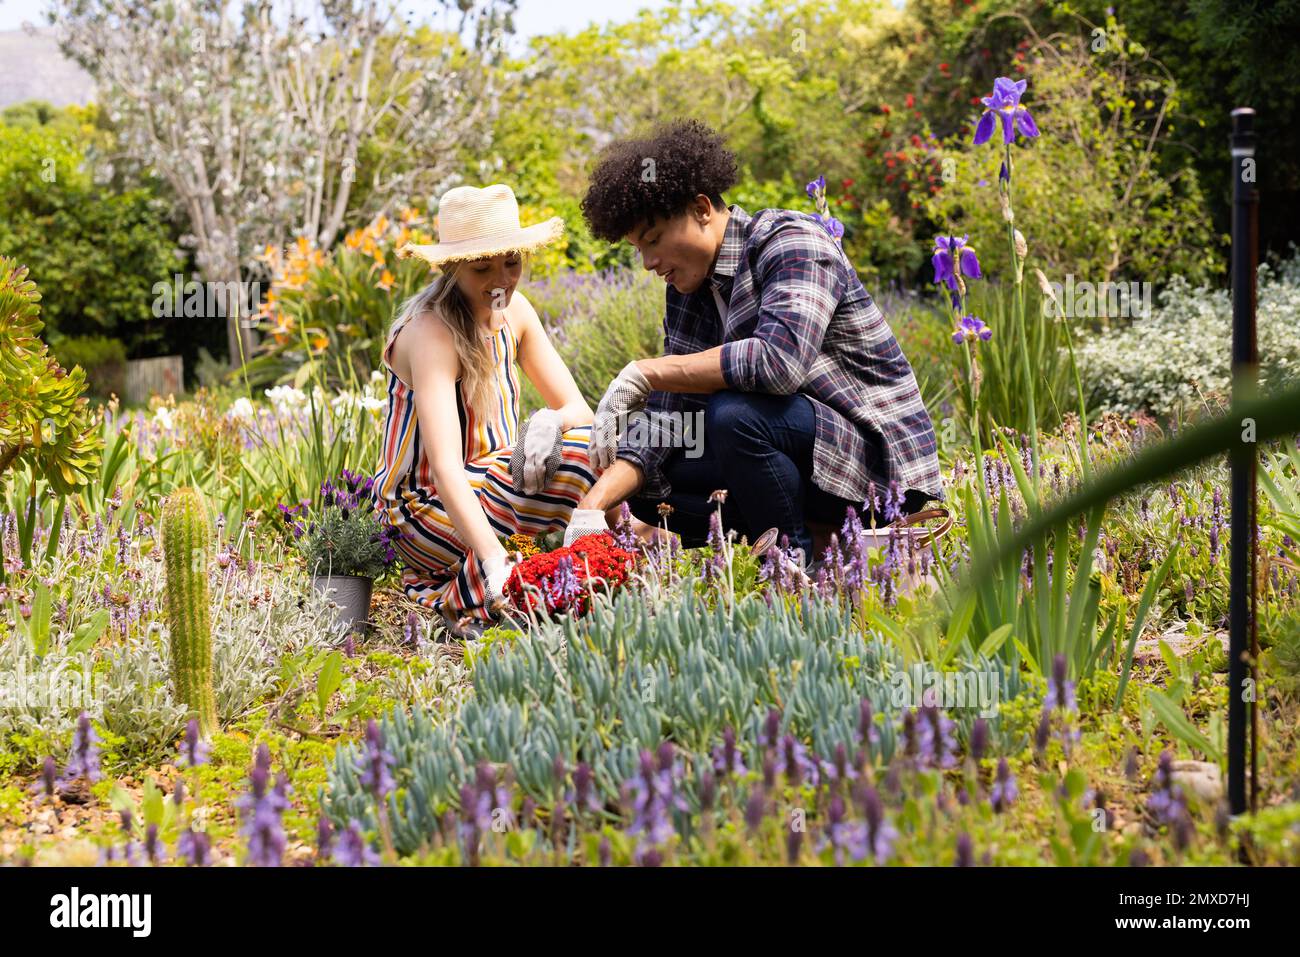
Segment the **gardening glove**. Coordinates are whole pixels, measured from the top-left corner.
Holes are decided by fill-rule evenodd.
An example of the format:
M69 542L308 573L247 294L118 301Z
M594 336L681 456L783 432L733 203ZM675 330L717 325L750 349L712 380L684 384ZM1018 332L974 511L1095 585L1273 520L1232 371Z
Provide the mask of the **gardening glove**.
M486 608L492 609L506 602L505 587L513 568L513 556L506 554L492 557L482 560L487 586Z
M596 509L575 509L572 514L570 522L565 532L563 543L566 547L582 536L609 530L604 511Z
M649 382L637 367L636 360L628 363L610 384L598 405L594 416L590 454L591 463L598 472L602 472L615 462L618 440L617 432L620 422L626 415L643 410L651 391Z
M561 462L563 438L563 419L559 410L543 409L534 413L523 425L510 460L510 469L514 492L530 495L536 494L548 486Z

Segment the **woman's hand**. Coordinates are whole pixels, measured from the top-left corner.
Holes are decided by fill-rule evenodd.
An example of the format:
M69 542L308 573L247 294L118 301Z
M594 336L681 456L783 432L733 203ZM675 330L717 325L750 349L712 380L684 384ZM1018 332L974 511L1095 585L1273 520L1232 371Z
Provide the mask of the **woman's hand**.
M487 586L486 608L492 609L506 602L505 588L514 566L513 556L507 554L489 556L481 561L486 578Z

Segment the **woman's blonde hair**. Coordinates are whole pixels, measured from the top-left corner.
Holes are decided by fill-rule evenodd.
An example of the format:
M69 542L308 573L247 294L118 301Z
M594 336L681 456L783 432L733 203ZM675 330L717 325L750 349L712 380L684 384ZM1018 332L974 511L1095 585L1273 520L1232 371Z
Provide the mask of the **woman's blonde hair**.
M458 287L457 278L462 270L472 264L468 261L445 262L432 281L403 302L390 326L388 337L398 328L421 313L430 312L441 320L451 331L461 371L459 382L468 405L476 417L484 417L490 405L490 395L495 376L493 353L487 349L469 304ZM527 255L516 252L524 261L522 265L527 266Z

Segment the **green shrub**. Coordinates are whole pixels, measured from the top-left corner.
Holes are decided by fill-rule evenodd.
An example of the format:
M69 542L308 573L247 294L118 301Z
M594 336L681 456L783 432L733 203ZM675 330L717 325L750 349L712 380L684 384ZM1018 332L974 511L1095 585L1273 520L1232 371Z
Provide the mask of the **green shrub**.
M1215 236L1205 217L1205 199L1191 165L1172 175L1157 168L1154 153L1165 145L1178 104L1175 89L1145 64L1113 48L1103 55L1092 54L1084 36L1036 46L1028 53L1036 62L1025 101L1043 134L1015 152L1014 197L1016 223L1025 233L1032 259L1055 281L1064 281L1067 274L1092 282L1130 278L1149 281L1178 272L1202 282L1222 269L1223 259L1214 245ZM924 203L932 219L981 243L982 254L1005 233L1004 214L998 202L1000 150L973 145L969 131L948 138L939 154L943 186Z
M127 360L125 348L119 340L103 336L78 336L60 339L52 348L62 366L70 369L78 365L85 370L88 392L98 398L108 399L111 395L124 396L126 383Z
M570 370L582 394L594 408L610 382L630 360L660 356L664 349L663 330L666 286L655 274L642 270L620 269L597 273L567 273L546 282L530 284L524 292L537 311L556 348ZM526 382L522 402L525 412L544 405L531 384Z
M0 253L23 261L42 290L44 318L53 340L55 332L67 336L105 334L121 338L131 354L165 340L166 327L153 316L154 283L170 281L181 267L162 202L146 189L113 192L92 180L86 155L89 139L66 135L64 126L0 127Z

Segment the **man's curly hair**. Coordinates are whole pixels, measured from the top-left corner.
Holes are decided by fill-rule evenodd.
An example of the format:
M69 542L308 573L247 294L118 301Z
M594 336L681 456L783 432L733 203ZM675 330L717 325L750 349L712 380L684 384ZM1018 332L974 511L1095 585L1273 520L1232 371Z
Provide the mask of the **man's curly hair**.
M717 210L725 207L721 194L737 182L736 156L726 146L722 136L700 121L686 119L659 125L648 137L615 141L601 153L581 208L592 234L609 242L617 242L639 224L679 215L700 194L708 196Z

